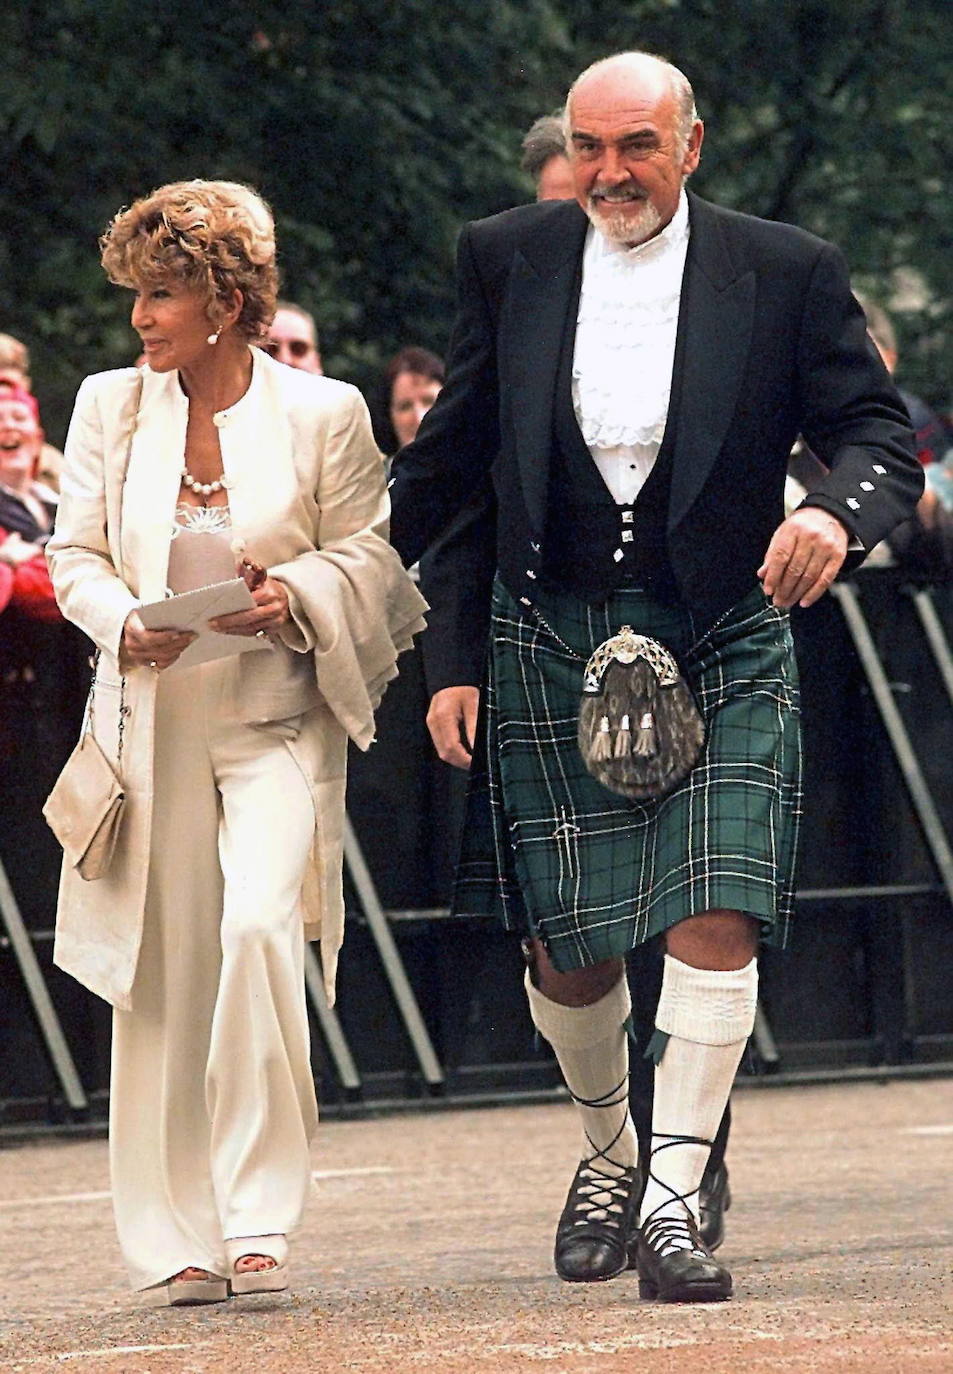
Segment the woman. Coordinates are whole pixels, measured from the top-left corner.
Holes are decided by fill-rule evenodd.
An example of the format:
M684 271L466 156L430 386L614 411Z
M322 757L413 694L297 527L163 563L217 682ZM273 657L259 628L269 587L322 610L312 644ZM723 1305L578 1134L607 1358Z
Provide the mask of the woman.
M433 405L443 385L445 374L444 364L436 354L417 346L407 346L398 351L385 366L382 378L381 401L377 408L375 431L378 443L386 458L390 458L401 448L413 440L424 416Z
M33 927L47 926L56 898L57 845L42 819L41 807L74 743L88 683L89 641L72 625L65 622L56 604L43 550L53 522L57 497L36 477L44 440L35 396L0 380L0 775L4 780L0 811L0 856L26 921Z
M61 622L49 581L43 550L51 529L57 501L56 493L36 479L43 437L36 399L20 387L0 381L0 604L4 610L11 603L28 610L30 615L44 621Z
M0 333L0 391L7 393L12 390L25 394L37 413L37 426L39 419L36 401L32 391L32 382L29 371L30 365L29 351L21 341L8 334ZM58 492L63 456L61 452L46 441L41 429L40 434L39 456L36 465L36 477L46 490L54 494Z
M63 493L50 553L54 587L65 614L88 633L101 650L93 697L94 734L119 769L127 799L118 852L106 876L89 884L65 866L57 924L56 962L114 1005L110 1138L113 1196L120 1242L133 1284L157 1304L223 1300L229 1292L272 1291L288 1286L285 1236L297 1226L310 1185L309 1140L316 1122L302 967L304 930L320 925L324 973L331 992L342 928L341 851L346 735L366 749L373 736L372 712L402 650L421 627L424 605L385 541L388 509L381 467L363 401L353 387L282 366L251 345L265 332L276 303L275 247L272 216L255 192L233 183L196 181L167 185L116 216L101 243L108 278L134 292L132 323L142 341L147 366L90 376L80 388L67 442ZM258 649L185 668L177 662L193 638L173 629L147 630L137 608L166 594L234 577L239 556L250 573L254 606L210 624Z

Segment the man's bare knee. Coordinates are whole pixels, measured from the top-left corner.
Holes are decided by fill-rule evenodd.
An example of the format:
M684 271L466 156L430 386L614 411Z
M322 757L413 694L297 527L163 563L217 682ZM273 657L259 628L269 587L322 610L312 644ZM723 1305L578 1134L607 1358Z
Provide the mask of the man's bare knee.
M544 996L559 1004L572 1007L588 1006L598 1001L614 987L625 971L622 959L609 960L589 967L562 973L555 969L545 948L538 939L525 942L524 948L534 984Z
M695 968L724 971L745 967L756 954L758 939L758 922L740 911L720 909L692 915L666 931L666 950L669 955Z

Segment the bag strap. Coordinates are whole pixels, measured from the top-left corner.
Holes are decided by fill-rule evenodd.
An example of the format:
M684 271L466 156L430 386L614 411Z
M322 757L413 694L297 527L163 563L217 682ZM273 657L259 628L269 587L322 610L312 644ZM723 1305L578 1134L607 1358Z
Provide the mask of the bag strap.
M94 730L95 691L99 664L102 651L97 647L92 662L92 676L85 706L80 736L80 743L86 735ZM120 782L124 737L125 719L129 711L125 703L126 679L123 674L120 683L120 698L118 718L118 732L116 772Z

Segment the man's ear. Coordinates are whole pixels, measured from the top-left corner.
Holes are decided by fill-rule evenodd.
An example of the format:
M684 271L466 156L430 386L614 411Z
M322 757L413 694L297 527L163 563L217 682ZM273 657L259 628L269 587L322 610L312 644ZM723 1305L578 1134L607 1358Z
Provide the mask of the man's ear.
M704 134L704 126L701 120L696 120L693 124L684 156L682 170L685 177L690 176L696 169L699 163Z

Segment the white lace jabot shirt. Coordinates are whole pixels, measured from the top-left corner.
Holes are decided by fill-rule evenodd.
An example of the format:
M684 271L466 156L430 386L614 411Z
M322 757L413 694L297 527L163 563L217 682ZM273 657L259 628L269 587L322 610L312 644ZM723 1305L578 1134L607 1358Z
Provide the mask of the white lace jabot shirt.
M590 226L584 249L582 279L574 352L572 393L575 412L585 441L614 499L622 505L634 502L657 458L666 422L671 387L679 305L689 234L688 202L683 189L675 215L658 235L631 249L614 243Z

